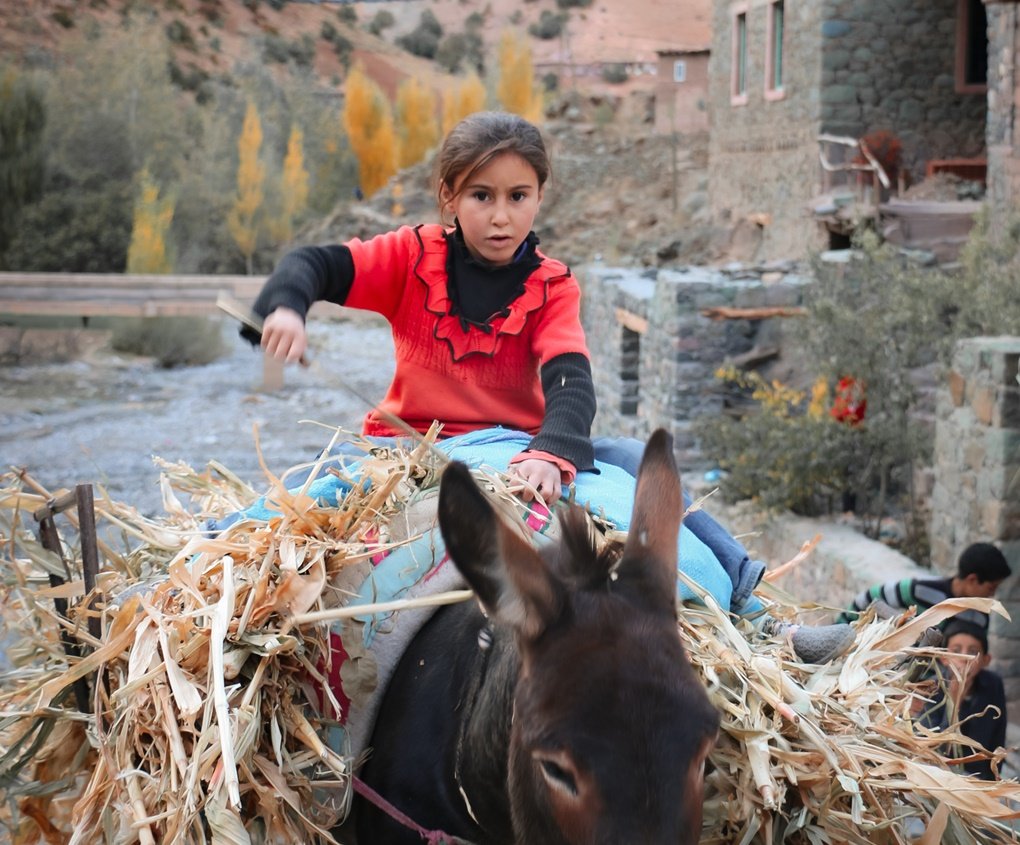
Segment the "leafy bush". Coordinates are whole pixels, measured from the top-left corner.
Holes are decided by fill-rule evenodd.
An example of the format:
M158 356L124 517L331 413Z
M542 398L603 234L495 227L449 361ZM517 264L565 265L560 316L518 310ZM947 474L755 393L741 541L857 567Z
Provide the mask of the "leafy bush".
M556 4L560 9L579 8L586 8L592 6L592 0L556 0Z
M539 20L528 27L528 30L531 35L544 40L550 40L557 37L562 33L564 24L567 18L566 14L558 14L546 9L541 12Z
M132 229L130 182L102 187L74 186L62 191L53 190L47 193L37 202L24 208L5 257L6 265L12 269L30 272L123 272Z
M374 35L381 36L384 30L391 27L395 24L395 18L389 10L384 9L377 12L368 25L368 31Z
M353 5L344 4L338 7L337 14L338 19L345 23L352 25L357 24L357 12Z
M453 33L443 38L438 47L434 60L441 66L451 73L455 73L466 67L473 69L480 73L484 71L484 45L481 38L477 33L469 31L462 33Z
M207 364L217 359L223 352L221 322L208 318L156 318L127 319L118 321L111 338L111 345L116 351L154 358L159 367L169 368Z
M435 58L443 32L442 27L433 13L429 9L425 9L422 13L417 27L407 34L396 39L396 44L414 55L429 59Z
M197 48L193 33L186 23L178 19L173 19L166 27L166 32L167 38L172 44L176 44L193 51Z
M777 382L768 383L759 373L740 373L732 367L718 371L717 376L758 404L753 411L739 419L729 416L701 420L696 426L704 448L726 474L720 490L729 500L750 499L765 509L789 510L808 515L831 512L848 487L854 457L867 433L862 426L849 426L835 421L828 412L828 386L826 380L818 379L809 397Z
M613 84L619 84L627 81L629 77L626 65L621 63L613 63L604 65L603 66L600 74L602 79L606 82Z
M307 34L303 34L297 41L289 42L282 36L270 33L265 35L262 40L264 57L268 61L284 64L292 60L300 67L310 67L314 59L315 49L314 40Z
M1020 306L1013 293L1020 268L1020 218L1013 218L992 235L990 218L981 216L963 253L960 272L918 267L892 246L881 244L873 232L859 236L849 264L837 265L814 261L814 280L804 293L809 315L800 331L805 359L818 365L822 385L849 375L865 387L867 412L860 425L835 425L809 413L803 400L748 376L743 384L757 404L753 412L738 420L712 420L698 430L707 451L729 475L722 484L725 495L735 498L752 498L765 505L814 514L837 507L836 493L842 489L872 536L877 536L879 521L892 510L907 515L909 553L923 558L925 539L919 507L912 485L915 467L930 463L934 434L930 409L921 407L918 374L949 362L958 338L1014 332L1020 323ZM780 410L777 395L789 400Z
M66 29L74 28L75 23L75 19L72 11L66 8L60 7L50 14L52 19L61 26Z

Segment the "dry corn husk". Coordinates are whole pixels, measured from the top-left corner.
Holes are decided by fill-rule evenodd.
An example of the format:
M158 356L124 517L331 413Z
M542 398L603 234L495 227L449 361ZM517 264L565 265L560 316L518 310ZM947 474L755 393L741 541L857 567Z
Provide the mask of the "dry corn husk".
M376 449L364 460L369 485L355 485L338 507L324 508L268 471L269 498L282 514L267 523L241 520L213 538L203 530L207 520L246 508L257 493L215 463L201 471L162 462L165 515L148 520L128 506L98 496L96 516L103 527L101 599L91 607L103 622L101 642L89 639L80 569L72 561L70 582L51 588L46 573L64 567L37 544L31 512L52 497L23 472L0 477L0 515L6 624L21 635L11 653L18 665L0 688L0 784L7 797L5 815L16 843L325 843L348 807L350 760L326 746L322 735L340 709L319 683L331 667L324 621L349 615L334 584L339 571L398 543L392 520L436 482L442 464L426 444L414 450ZM704 843L1002 843L1015 841L1004 822L1020 809L1020 787L1014 782L987 783L962 777L942 755L948 742L966 743L959 732L929 737L907 717L913 692L904 656L930 659L937 650L911 648L918 632L955 606L940 606L913 620L860 620L856 644L846 656L824 667L798 664L786 642L756 636L748 621L734 620L705 595L705 604L685 608L679 626L688 650L722 716L723 727L706 788ZM78 714L70 688L75 679L96 677L91 714ZM93 649L82 658L65 656L58 635L61 625ZM523 508L497 472L486 475L504 508ZM769 587L778 614L793 618L800 609ZM64 622L53 611L53 597L68 598L76 608ZM146 586L120 602L109 599L140 583ZM435 601L463 600L465 594L450 594Z

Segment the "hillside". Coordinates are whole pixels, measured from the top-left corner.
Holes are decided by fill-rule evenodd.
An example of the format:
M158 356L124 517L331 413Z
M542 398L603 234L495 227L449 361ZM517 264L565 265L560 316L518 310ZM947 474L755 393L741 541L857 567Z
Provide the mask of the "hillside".
M575 264L597 259L623 264L705 263L721 256L727 235L707 228L705 138L684 138L675 149L670 138L652 135L653 68L657 49L708 46L710 0L676 3L663 0L597 1L590 7L561 10L555 0L500 4L477 0L402 0L398 2L322 3L257 0L94 0L72 3L67 0L35 0L30 4L0 3L0 51L30 67L53 67L98 31L117 29L127 15L154 23L172 45L172 74L183 89L199 94L207 80L230 88L234 71L246 63L278 77L307 78L325 94L341 95L347 66L358 60L392 99L401 80L414 76L441 92L453 77L436 63L410 54L394 42L415 29L427 8L449 35L470 27L482 37L490 89L497 41L509 29L520 34L532 48L537 78L554 71L560 74L560 90L549 98L545 126L554 157L554 178L538 225L545 249ZM434 208L427 164L396 176L392 185L365 204L342 199L332 212L297 235L298 240L345 238L370 233L390 224L434 219ZM639 70L625 84L609 84L589 68L598 62L626 63ZM526 34L545 14L563 18L563 35L548 40ZM382 11L394 19L375 36L367 28ZM224 207L208 199L208 211L220 217ZM398 204L404 213L390 214Z
M526 0L522 3L494 4L485 0L390 0L386 2L270 2L266 0L165 0L156 3L136 0L91 0L87 3L64 0L35 0L29 4L0 3L0 51L5 57L38 55L41 50L59 57L62 43L97 26L112 27L126 14L153 16L178 38L177 60L183 66L211 74L228 72L237 61L250 60L259 41L278 39L294 45L307 36L314 44L313 71L322 82L335 83L343 78L343 63L323 34L323 26L330 25L355 44L354 57L366 60L386 88L410 74L439 87L447 74L392 44L396 38L411 31L428 9L448 34L462 31L473 14L482 22L478 29L490 55L502 34L508 30L524 34L545 15L561 14L565 20L560 36L548 39L529 37L536 68L580 68L602 62L654 64L656 49L707 48L710 40L710 0L685 0L684 4L661 0L602 0L587 7L560 10L555 0ZM376 38L366 27L382 10L392 15L395 23ZM597 88L600 80L586 78L579 69L577 80L582 87ZM638 87L651 81L646 75Z

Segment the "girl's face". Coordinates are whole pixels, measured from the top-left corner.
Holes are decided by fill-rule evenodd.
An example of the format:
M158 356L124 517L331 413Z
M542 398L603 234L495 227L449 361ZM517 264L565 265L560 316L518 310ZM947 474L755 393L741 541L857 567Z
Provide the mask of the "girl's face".
M473 174L466 183L459 178L452 191L444 185L441 192L442 210L454 215L459 222L467 248L473 257L493 265L505 265L511 262L517 249L531 230L543 197L543 188L539 185L536 171L526 160L514 153L506 153L498 156Z

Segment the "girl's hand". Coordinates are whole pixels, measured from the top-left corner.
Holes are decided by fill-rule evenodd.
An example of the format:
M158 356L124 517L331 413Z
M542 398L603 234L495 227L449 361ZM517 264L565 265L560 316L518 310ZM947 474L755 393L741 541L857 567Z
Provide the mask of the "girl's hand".
M523 501L532 501L535 497L535 490L547 505L551 506L560 498L562 489L562 477L560 468L551 462L538 459L528 459L514 464L510 467L511 472L526 482L527 486L520 494Z
M261 345L264 350L275 358L291 363L299 362L307 349L307 336L304 321L298 313L286 307L278 307L266 317L263 326Z

